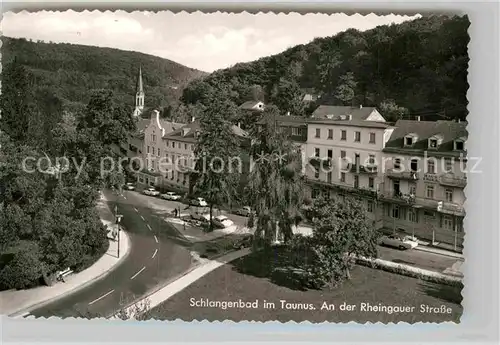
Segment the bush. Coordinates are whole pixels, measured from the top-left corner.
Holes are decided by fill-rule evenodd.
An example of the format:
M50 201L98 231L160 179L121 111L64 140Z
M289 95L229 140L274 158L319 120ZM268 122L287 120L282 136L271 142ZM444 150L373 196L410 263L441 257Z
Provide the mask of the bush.
M22 289L34 287L40 284L40 281L43 276L45 269L43 262L41 260L41 251L37 244L33 242L29 242L25 247L14 253L12 260L6 264L0 273L0 286L4 289Z

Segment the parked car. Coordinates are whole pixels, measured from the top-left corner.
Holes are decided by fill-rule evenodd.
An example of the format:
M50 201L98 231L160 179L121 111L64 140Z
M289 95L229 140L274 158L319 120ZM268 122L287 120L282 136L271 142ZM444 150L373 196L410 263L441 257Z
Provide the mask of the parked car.
M214 225L220 228L226 228L231 226L234 225L233 221L223 215L221 215L214 217L212 220Z
M207 224L210 220L210 214L208 213L202 212L198 212L194 211L190 213L192 219L203 222L207 222Z
M161 198L166 200L170 200L177 201L181 199L181 196L173 192L167 192L163 194L161 194Z
M392 247L397 248L402 250L407 249L412 249L418 246L418 242L417 238L410 236L405 236L401 237L396 235L391 235L387 236L383 236L380 243L383 245Z
M128 182L127 184L126 182L125 189L128 190L135 190L135 187L133 183L132 182Z
M251 234L245 234L243 238L234 242L233 247L235 249L242 249L247 248L252 246L253 240L253 235Z
M190 205L195 206L207 207L208 205L204 198L198 197L197 198L191 199L189 202Z
M151 196L156 196L160 195L160 192L155 189L154 187L152 187L145 189L143 192L143 194Z
M252 212L250 207L249 206L245 206L237 210L236 211L235 213L238 215L248 217Z

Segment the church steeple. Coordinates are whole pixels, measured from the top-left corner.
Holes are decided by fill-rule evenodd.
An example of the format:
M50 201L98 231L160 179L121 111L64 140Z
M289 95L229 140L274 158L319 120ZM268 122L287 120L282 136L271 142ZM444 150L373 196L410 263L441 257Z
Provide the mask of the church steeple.
M141 114L143 109L144 109L144 96L145 96L143 88L142 72L142 68L140 65L139 72L136 87L135 106L134 115L137 116Z

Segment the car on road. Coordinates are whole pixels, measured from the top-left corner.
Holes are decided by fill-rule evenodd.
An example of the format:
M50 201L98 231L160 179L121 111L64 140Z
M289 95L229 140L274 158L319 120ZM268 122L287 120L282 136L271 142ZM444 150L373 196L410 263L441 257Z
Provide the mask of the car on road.
M245 206L237 210L236 211L235 213L238 215L248 217L252 212L250 207L249 206Z
M238 240L233 243L233 248L236 249L242 249L247 248L252 246L253 240L253 235L251 234L246 234L242 239Z
M159 196L160 194L161 193L154 188L155 187L151 187L146 189L143 191L143 194L151 196Z
M162 199L169 200L177 201L181 199L181 196L173 192L166 192L160 196Z
M407 249L412 249L418 246L418 239L412 236L404 236L390 235L388 236L383 236L381 239L380 244L383 245L400 249L402 250Z
M130 190L131 191L135 190L135 187L133 183L132 182L128 182L127 184L126 182L125 188L126 190Z
M204 198L198 197L190 200L189 203L190 205L195 206L207 207L208 205Z
M227 228L235 224L234 223L234 222L225 216L224 215L220 215L215 217L214 217L212 221L214 225L220 228Z

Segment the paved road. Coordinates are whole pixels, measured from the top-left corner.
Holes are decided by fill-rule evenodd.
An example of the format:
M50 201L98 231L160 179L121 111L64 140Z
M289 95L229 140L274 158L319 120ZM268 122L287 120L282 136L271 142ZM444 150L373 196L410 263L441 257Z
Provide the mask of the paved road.
M117 197L106 193L112 210L116 202L119 214L123 214L122 225L129 235L131 244L129 255L119 266L103 279L77 292L43 307L32 311L29 315L50 317L51 316L67 317L76 316L108 316L120 308L123 303L139 297L188 270L192 263L192 259L189 249L189 243L181 242L175 229L162 221L155 215L155 211L144 206L144 201L133 192L124 192L124 196Z
M414 250L400 250L382 246L378 246L379 258L386 260L418 267L425 269L441 272L453 265L458 259L429 252ZM178 202L164 200L159 198L137 194L137 198L141 199L143 204L148 206L152 209L162 209L166 212L180 206L182 210L186 206ZM242 226L246 226L247 218L232 214L225 211L220 212L224 214L236 224ZM228 241L228 239L222 239L214 241L222 243L221 244Z

